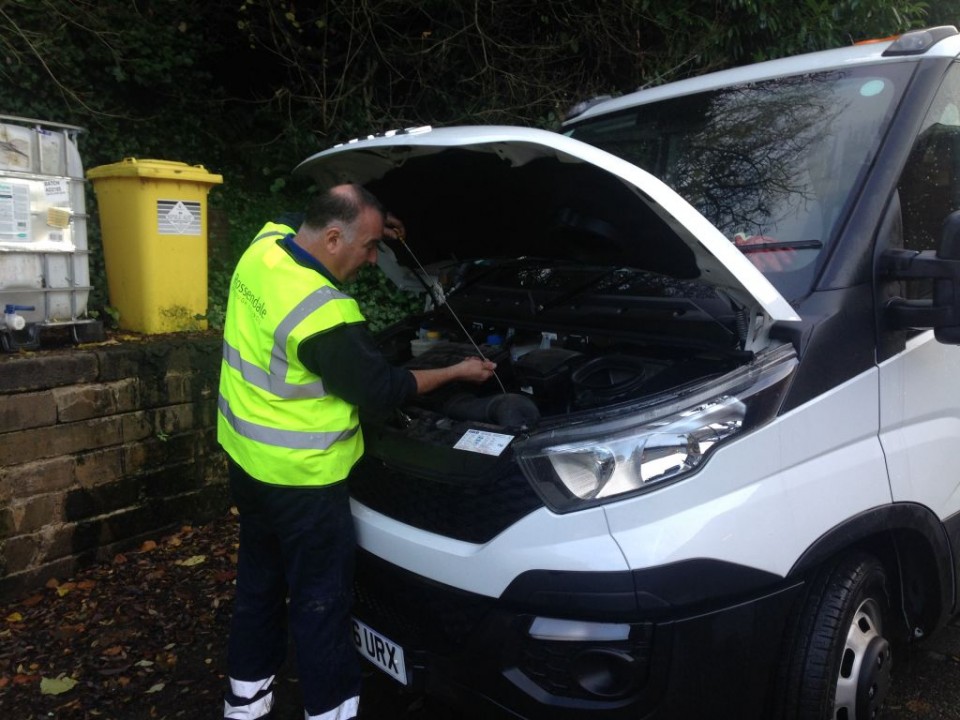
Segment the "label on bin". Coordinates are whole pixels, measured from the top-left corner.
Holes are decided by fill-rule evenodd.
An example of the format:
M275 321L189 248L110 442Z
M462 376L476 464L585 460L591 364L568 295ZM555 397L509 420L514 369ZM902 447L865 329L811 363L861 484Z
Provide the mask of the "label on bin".
M201 235L201 207L199 202L189 202L169 200L157 200L158 234L163 235Z

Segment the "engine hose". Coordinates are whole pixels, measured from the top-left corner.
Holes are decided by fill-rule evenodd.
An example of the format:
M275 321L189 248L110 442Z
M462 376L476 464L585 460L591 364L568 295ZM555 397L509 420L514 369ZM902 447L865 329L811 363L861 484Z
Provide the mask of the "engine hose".
M473 396L466 393L460 393L448 400L443 407L444 414L454 419L487 422L509 427L522 427L540 419L540 411L533 401L525 395L511 393L482 397Z

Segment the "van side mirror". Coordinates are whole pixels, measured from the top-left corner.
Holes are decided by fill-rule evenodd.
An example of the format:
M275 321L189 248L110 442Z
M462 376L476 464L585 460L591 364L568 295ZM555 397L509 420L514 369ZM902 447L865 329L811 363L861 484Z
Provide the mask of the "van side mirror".
M884 317L889 327L896 329L919 329L934 328L936 340L946 344L960 344L960 210L950 214L944 223L940 244L936 251L887 250L881 255L880 270L882 278L890 280L933 279L933 299L911 300L897 297L890 300L884 310Z

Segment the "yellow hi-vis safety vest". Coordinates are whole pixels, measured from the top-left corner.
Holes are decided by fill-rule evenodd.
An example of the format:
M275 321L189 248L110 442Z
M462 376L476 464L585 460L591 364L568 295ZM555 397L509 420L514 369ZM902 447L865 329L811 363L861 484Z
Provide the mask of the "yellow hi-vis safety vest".
M298 349L302 340L341 325L365 321L356 301L336 288L317 271L298 264L275 240L266 239L251 244L239 261L231 281L225 325L218 406L218 441L235 462L254 478L270 484L293 486L323 486L344 480L364 450L356 406L326 392L321 378L306 368L299 360Z
M285 224L270 221L266 223L258 232L250 243L253 243L263 239L272 238L275 240L280 239L297 232L297 229Z

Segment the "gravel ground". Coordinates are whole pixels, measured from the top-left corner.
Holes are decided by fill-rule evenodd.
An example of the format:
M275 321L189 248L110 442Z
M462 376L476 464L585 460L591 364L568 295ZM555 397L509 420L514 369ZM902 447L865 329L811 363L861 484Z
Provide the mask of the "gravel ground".
M224 650L233 592L237 523L232 513L201 527L182 527L100 565L92 566L73 578L51 578L44 589L0 606L0 720L94 720L212 719L220 716L225 663ZM893 689L883 715L888 720L960 719L960 622L956 618L944 631L900 658ZM464 711L451 709L437 700L403 694L393 681L372 668L365 677L360 716L362 720L465 720ZM294 669L288 663L279 676L275 720L301 720L300 697Z

